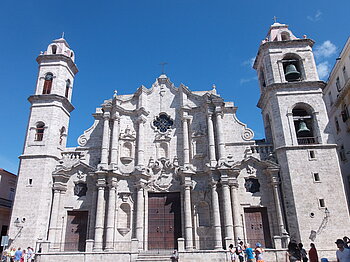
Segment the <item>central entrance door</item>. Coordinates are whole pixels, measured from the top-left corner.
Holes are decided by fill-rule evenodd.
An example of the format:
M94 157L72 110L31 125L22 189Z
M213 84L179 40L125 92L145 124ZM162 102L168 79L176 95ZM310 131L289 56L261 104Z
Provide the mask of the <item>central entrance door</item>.
M87 230L88 216L88 211L68 211L67 225L66 229L65 244L64 250L67 251L85 251L86 234Z
M148 212L148 249L173 249L177 248L177 239L181 237L181 214L180 193L149 193L148 204L149 209Z
M272 247L267 212L267 208L244 208L245 223L247 236L247 240L253 247L259 241L263 247Z

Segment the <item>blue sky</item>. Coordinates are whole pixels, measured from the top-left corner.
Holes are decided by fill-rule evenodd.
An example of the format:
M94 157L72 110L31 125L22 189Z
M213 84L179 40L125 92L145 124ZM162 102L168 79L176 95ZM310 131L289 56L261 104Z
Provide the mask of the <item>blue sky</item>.
M290 28L297 37L301 37L305 34L316 41L317 59L319 70L325 80L349 34L349 19L350 1L281 1L185 0L169 1L165 0L65 1L19 1L3 0L0 4L0 44L1 116L2 124L0 139L0 167L17 174L18 157L22 152L29 111L28 96L34 93L38 67L35 60L40 51L46 50L48 44L65 32L65 37L76 55L76 62L80 71L76 77L73 92L73 104L76 108L72 114L69 129L68 146L76 146L78 137L83 131L91 126L93 119L91 115L102 102L112 96L115 89L121 94L131 94L142 84L149 88L161 72L160 62L168 62L165 71L177 87L182 82L192 90L209 90L214 83L217 87L218 93L227 101L233 101L238 108L237 117L255 131L255 139L264 137L260 110L256 106L259 96L259 90L255 72L251 67L251 60L256 55L260 42L264 38L276 15L278 22L289 24Z

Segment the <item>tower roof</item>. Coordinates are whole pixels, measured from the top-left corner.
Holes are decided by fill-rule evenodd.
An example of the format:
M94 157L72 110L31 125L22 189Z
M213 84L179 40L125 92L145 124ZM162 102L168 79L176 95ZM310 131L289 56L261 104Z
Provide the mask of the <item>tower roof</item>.
M263 43L270 41L285 41L298 39L292 32L292 31L288 29L288 25L287 24L283 24L276 22L275 23L271 25L266 37L262 42Z

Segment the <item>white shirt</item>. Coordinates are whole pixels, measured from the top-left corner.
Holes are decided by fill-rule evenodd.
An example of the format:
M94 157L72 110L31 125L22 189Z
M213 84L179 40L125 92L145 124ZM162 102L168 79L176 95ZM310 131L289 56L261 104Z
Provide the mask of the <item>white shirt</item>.
M350 249L344 248L343 252L338 249L336 252L337 259L341 262L350 262Z

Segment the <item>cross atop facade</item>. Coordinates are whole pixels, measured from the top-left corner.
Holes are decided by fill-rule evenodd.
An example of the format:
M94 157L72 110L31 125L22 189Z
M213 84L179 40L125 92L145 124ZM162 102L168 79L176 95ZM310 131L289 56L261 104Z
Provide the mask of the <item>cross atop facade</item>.
M164 69L165 65L169 64L167 62L163 62L159 64L162 66L162 74L165 74Z
M277 23L277 17L275 16L273 17L274 23Z
M64 38L65 34L66 33L62 32L62 37L60 38Z

